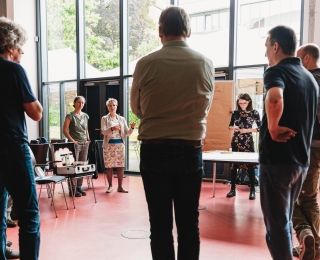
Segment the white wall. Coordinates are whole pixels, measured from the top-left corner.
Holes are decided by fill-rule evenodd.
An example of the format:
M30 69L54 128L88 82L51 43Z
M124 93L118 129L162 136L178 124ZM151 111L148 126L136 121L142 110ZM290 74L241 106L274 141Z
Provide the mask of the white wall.
M24 46L23 45L24 54L21 60L21 64L26 71L34 94L38 97L37 71L37 43L33 40L36 35L36 1L32 0L14 0L13 3L14 14L13 20L22 25L27 32L28 36L28 40ZM26 115L29 140L36 139L39 135L39 123L32 120Z

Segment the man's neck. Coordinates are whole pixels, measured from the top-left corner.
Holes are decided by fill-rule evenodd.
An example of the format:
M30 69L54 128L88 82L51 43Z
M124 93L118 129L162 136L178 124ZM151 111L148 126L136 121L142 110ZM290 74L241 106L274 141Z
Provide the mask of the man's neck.
M8 60L13 61L11 56L9 52L5 52L5 53L0 54L0 58L1 57Z
M186 37L182 36L166 36L162 35L161 38L162 45L163 44L167 43L165 42L174 41L185 41L186 39Z
M309 65L305 68L310 71L320 68L320 66L317 64L313 64L315 63L311 64L307 64Z
M283 60L287 58L292 58L296 56L291 55L286 55L282 53L278 53L277 58L277 64Z

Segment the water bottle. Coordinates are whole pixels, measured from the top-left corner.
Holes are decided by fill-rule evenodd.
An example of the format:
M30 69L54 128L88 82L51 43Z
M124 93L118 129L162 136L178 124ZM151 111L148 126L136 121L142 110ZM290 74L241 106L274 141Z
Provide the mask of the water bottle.
M70 161L69 154L68 154L65 156L66 166L70 166Z

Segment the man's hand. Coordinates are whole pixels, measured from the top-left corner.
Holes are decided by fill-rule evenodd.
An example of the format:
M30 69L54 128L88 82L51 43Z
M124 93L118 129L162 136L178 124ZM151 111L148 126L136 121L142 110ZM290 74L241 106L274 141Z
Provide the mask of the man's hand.
M297 132L287 127L286 127L279 126L271 130L269 129L270 134L273 141L280 142L286 142L296 135Z

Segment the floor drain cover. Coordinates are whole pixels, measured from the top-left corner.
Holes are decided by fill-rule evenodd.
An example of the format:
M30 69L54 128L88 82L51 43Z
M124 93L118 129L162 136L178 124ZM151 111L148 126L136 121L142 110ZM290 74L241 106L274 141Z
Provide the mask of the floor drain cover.
M201 210L205 210L206 208L206 206L199 205L198 209Z
M143 239L148 238L150 237L150 233L149 231L139 230L129 230L128 231L124 231L121 233L121 237L122 236L126 238L133 239Z

